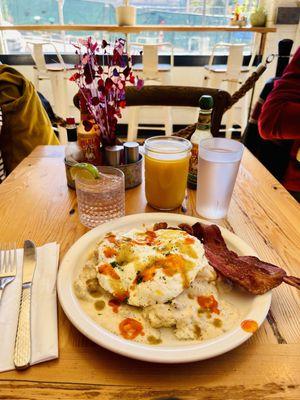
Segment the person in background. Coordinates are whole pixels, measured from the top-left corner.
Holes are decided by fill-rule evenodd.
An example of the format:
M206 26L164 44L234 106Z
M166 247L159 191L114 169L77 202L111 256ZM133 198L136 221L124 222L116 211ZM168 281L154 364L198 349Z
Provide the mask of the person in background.
M13 68L3 64L0 67L0 108L2 112L2 125L0 137L0 149L3 159L5 168L8 175L37 145L58 145L59 142L53 130L51 123L45 110L32 83L21 74Z
M274 87L263 105L258 122L259 132L262 138L269 140L275 140L280 139L293 140L290 152L290 160L282 182L288 191L300 202L300 46L296 52L290 63L285 70L281 78L274 83Z

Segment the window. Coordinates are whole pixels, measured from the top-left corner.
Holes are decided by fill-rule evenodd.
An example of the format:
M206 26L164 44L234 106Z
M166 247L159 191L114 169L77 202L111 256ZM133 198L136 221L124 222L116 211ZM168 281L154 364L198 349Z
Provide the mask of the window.
M116 24L115 7L123 4L123 0L1 0L0 24L5 25L23 24L28 25L34 24L38 25L55 24L99 24L112 25ZM137 24L142 25L227 25L234 6L237 1L244 4L245 14L249 14L252 7L257 4L257 0L133 0L129 3L137 7ZM251 43L254 34L247 32L166 32L157 30L157 32L142 32L137 35L130 35L130 41L145 43L150 41L165 42L172 42L175 54L208 54L216 42ZM34 31L30 32L22 31L3 31L0 39L4 52L17 53L26 51L26 41L42 38L53 41L58 47L61 52L73 52L73 48L70 43L80 37L90 34L99 39L104 38L109 41L114 40L115 36L120 34L110 34L106 32L70 32Z

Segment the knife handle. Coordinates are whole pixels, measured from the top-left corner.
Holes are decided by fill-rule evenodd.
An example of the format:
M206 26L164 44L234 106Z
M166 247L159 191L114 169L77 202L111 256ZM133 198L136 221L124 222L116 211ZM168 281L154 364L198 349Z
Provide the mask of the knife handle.
M22 292L20 308L18 322L15 344L14 355L14 364L17 369L25 369L29 367L31 358L31 326L30 322L31 294L31 283L27 283L22 285Z

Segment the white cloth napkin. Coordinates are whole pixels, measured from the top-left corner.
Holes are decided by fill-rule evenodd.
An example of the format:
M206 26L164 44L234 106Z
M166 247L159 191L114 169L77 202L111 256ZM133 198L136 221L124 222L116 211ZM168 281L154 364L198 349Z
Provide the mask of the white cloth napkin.
M41 362L50 360L58 357L57 311L56 288L56 280L58 264L59 250L59 245L55 243L49 243L37 248L37 263L34 275L32 287L31 308L31 336L32 350L31 365ZM13 357L14 351L15 338L17 327L22 281L23 249L17 249L17 275L13 282L8 285L4 290L0 306L0 372L14 369Z

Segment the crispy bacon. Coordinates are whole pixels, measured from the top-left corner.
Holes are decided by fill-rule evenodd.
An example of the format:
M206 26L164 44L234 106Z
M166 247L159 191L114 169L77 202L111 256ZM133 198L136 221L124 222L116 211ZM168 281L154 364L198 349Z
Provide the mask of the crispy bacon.
M193 229L189 224L181 223L183 224L179 224L178 227L184 231L191 235L193 235Z
M160 223L155 223L153 227L153 231L159 230L162 229L167 229L168 225L166 222L158 222Z
M238 284L244 288L249 292L253 294L263 294L281 284L283 281L300 289L300 279L292 276L288 276L284 270L272 264L264 262L253 256L238 256L235 252L228 249L218 226L214 225L206 225L199 223L193 224L193 235L199 239L204 244L205 253L210 265L218 271L224 277Z

